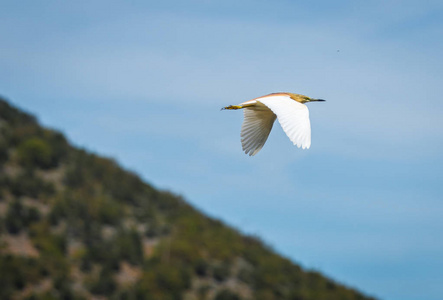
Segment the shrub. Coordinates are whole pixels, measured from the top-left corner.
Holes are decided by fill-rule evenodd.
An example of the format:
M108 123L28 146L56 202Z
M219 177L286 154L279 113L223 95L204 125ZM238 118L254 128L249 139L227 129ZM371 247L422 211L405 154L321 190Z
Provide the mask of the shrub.
M225 281L229 276L230 275L229 266L225 264L221 264L221 265L214 267L213 271L213 275L214 279L220 282Z
M34 172L27 170L10 181L10 189L12 194L18 197L23 196L27 196L31 197L36 198L41 195L51 195L55 193L55 189L53 184L45 181L39 177L35 176Z
M214 299L217 300L239 300L241 299L238 295L234 293L229 290L225 289L224 289L217 293Z
M209 264L203 259L198 259L195 263L194 268L195 272L197 275L202 277L207 275L209 267Z
M148 299L182 299L181 294L187 289L191 287L191 274L184 264L177 263L179 264L170 265L156 261L154 261L148 265L138 286L138 290L144 295L156 295L151 298L145 298Z
M30 284L34 283L41 279L39 270L40 268L39 264L33 259L20 257L9 255L0 255L0 280L1 284L0 293L0 299L11 299L14 291L22 289L27 283Z
M0 164L2 164L8 160L8 148L5 142L0 141Z
M112 295L116 289L117 286L113 278L113 274L111 270L107 268L102 268L98 277L97 281L96 281L91 285L90 290L93 294L102 295Z
M55 167L56 166L66 157L69 150L69 144L61 133L52 131L50 130L46 130L45 133L47 143L49 146L51 150L51 161L50 165Z
M134 229L129 230L122 230L118 233L116 238L115 245L119 250L119 255L120 259L125 260L134 265L141 264L143 261L143 254L142 243L139 233Z
M22 230L26 228L31 224L39 221L41 217L39 211L34 208L28 208L22 205L22 203L17 200L10 203L8 209L5 219L5 226L8 232L12 234L18 234Z
M28 168L32 168L36 167L38 168L47 169L53 166L52 155L52 150L48 143L41 139L36 137L31 138L26 140L19 145L17 149L18 160L21 165Z

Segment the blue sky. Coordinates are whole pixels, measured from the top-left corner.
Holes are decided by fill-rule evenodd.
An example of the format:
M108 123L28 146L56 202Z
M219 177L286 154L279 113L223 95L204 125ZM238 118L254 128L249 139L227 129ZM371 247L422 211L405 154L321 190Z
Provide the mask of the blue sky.
M383 299L440 299L443 292L443 154L443 3L439 1L196 1L0 1L0 94L22 108L36 114L43 124L63 131L74 144L113 158L158 187L174 191L205 212L223 220L245 232L258 235L279 252L305 267L318 270L341 282ZM301 93L328 101L309 104L313 136L311 149L303 151L293 146L279 126L275 126L265 147L254 157L243 155L240 143L241 111L220 111L221 107L278 91Z

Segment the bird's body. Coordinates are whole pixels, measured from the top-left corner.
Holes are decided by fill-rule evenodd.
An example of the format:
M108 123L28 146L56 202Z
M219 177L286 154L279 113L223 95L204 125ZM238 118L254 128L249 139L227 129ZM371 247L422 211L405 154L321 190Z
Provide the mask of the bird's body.
M268 137L276 118L277 118L283 129L293 144L304 149L308 149L311 144L311 132L308 107L303 103L314 101L326 101L321 99L313 99L303 95L290 93L273 93L244 102L238 105L233 105L222 108L225 109L244 109L244 120L241 131L241 137L242 147L246 154L252 156L258 153L264 145Z

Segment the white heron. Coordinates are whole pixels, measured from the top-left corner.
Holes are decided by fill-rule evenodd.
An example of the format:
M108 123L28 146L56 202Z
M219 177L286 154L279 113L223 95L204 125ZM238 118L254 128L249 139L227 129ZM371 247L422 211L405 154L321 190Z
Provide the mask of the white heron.
M298 147L304 149L309 149L311 144L311 132L308 107L303 103L318 101L326 101L322 99L314 99L303 95L291 93L274 93L250 100L237 105L230 105L221 109L231 110L244 109L244 119L241 130L241 139L243 151L251 156L257 154L263 147L269 135L275 120L277 118L287 136Z

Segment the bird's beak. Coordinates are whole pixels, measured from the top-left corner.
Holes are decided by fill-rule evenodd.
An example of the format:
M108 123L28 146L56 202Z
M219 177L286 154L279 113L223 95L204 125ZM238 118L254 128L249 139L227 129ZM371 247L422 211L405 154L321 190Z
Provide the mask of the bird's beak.
M321 102L327 101L323 99L310 99L310 102L318 101Z

